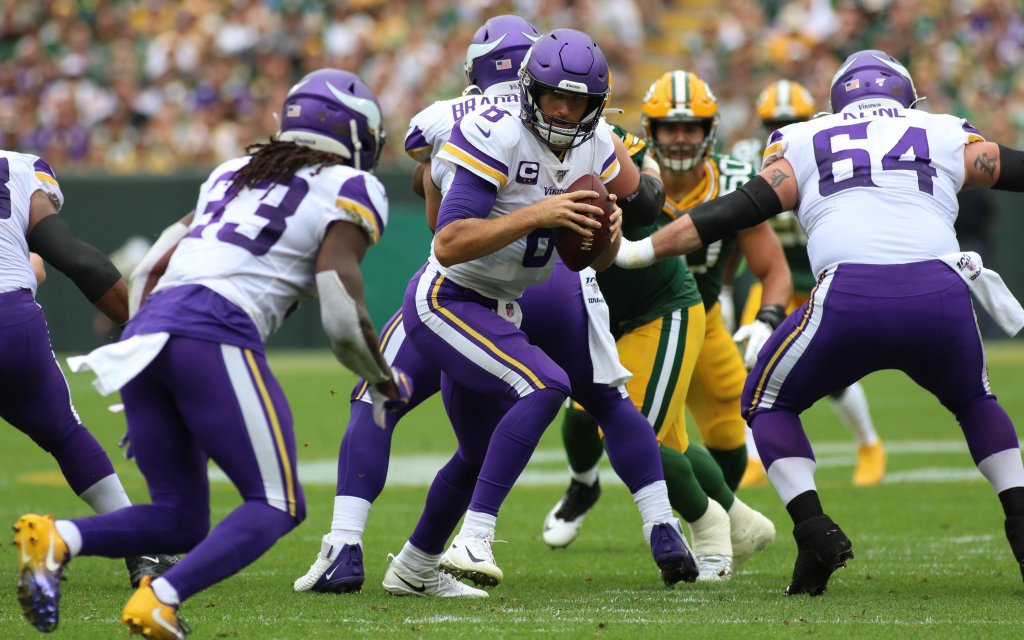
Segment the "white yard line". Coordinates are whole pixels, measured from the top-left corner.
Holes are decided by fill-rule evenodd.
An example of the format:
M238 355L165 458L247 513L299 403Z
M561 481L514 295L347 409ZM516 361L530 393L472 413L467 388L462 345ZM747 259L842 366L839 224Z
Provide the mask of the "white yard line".
M965 442L954 440L886 441L886 448L891 458L898 458L904 454L963 453L963 465L954 467L931 467L902 471L891 471L886 474L884 483L942 483L984 479L971 463ZM387 486L427 487L438 471L451 456L444 454L394 455L390 461ZM553 449L537 450L517 484L537 486L564 486L567 481L567 464L564 451ZM856 446L849 442L822 442L814 445L819 468L851 467L855 464ZM299 463L299 479L306 485L323 485L332 486L336 484L336 459L303 462ZM606 458L601 458L602 482L609 484L622 484L608 464ZM220 470L211 470L210 477L212 481L228 481Z

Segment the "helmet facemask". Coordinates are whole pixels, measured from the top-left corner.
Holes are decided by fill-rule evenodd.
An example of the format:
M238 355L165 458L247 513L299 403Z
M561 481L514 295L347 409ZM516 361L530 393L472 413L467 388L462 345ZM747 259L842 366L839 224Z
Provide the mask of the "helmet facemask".
M596 93L580 92L541 83L525 70L520 76L523 87L524 101L522 107L522 116L525 123L538 138L552 149L564 150L579 146L593 136L607 100L608 92ZM540 105L540 96L544 91L565 93L587 96L587 104L583 115L580 120L560 118L544 111Z
M648 142L661 168L677 172L686 172L695 169L713 149L717 133L718 119L717 114L714 118L702 119L650 118L648 122L650 133L650 138ZM704 131L704 137L701 143L697 144L682 142L667 144L660 143L657 139L657 132L660 125L679 122L701 124Z

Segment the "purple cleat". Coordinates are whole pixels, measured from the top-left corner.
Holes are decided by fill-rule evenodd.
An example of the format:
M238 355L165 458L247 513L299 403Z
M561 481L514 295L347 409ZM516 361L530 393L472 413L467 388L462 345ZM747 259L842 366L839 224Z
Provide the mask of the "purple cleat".
M364 582L363 554L360 544L331 545L325 538L321 551L307 573L295 581L294 588L297 592L310 591L324 593L352 593L360 590Z
M653 557L661 572L662 579L667 586L671 586L681 581L690 583L695 582L699 574L699 569L696 561L682 533L682 529L678 520L663 523L645 523L643 529L645 538L649 541Z

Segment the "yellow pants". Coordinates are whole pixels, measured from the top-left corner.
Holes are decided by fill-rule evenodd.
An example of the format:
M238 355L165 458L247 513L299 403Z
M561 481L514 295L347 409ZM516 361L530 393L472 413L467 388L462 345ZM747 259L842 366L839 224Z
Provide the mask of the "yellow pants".
M740 413L740 400L747 372L737 347L723 322L720 305L717 303L707 311L705 333L702 346L686 398L686 403L700 433L705 446L712 449L725 450L736 449L745 443L745 423Z
M705 335L705 317L703 305L699 303L690 307L659 318L624 335L616 342L621 363L634 374L626 385L630 398L653 426L660 444L685 452L688 446L685 418L687 394Z

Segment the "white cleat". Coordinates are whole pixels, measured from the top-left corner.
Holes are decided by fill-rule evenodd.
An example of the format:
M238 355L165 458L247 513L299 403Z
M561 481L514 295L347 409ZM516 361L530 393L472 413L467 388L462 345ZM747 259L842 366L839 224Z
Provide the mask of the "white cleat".
M698 568L699 573L697 578L697 582L721 582L728 581L732 576L732 557L724 555L712 555L697 556Z
M462 531L456 536L441 558L441 568L455 577L469 580L479 586L497 586L503 579L503 572L496 564L492 550L494 539L494 531L489 529L471 529Z
M775 538L776 533L774 525L768 518L736 498L733 505L728 512L731 523L731 535L733 554L733 566L735 572L754 554L765 549Z
M452 576L435 567L422 572L414 572L397 558L393 558L386 572L382 583L384 588L388 593L399 596L483 598L488 597L488 593L465 584L459 581Z
M692 547L698 566L698 581L711 582L727 581L731 578L733 569L733 551L730 533L731 529L729 515L721 505L709 498L707 512L696 521L689 524L691 531Z

